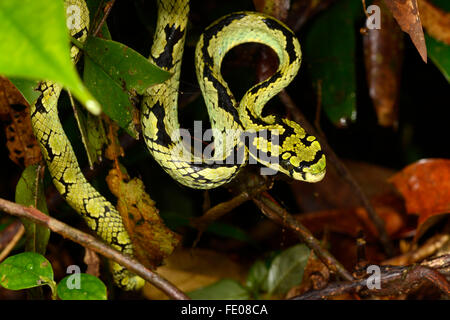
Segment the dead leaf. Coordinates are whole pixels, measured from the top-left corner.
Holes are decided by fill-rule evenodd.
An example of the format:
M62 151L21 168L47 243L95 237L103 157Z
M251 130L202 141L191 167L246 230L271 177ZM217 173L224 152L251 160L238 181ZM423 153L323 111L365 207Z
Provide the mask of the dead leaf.
M289 299L293 297L298 296L310 290L319 290L324 288L328 283L330 276L330 272L326 265L319 259L313 254L308 260L307 264L304 271L303 279L301 284L293 288L287 293L285 298Z
M434 6L426 0L421 0L418 2L419 6L420 15L422 22L423 26L426 30L429 35L436 39L449 45L450 45L450 12L445 12L438 8Z
M295 217L313 233L318 234L325 230L345 234L353 237L357 237L360 231L363 231L368 240L374 240L378 239L378 233L367 213L363 207L356 207L354 208L338 209L321 211L295 215ZM391 236L400 232L406 225L405 217L402 213L401 204L388 196L385 199L386 204L374 204L374 208L382 220L384 221L387 234Z
M189 292L194 290L211 284L223 278L228 278L243 282L247 273L248 267L231 260L229 256L210 250L195 248L197 249L178 249L169 257L165 261L166 264L156 269L157 273L167 279L177 287L184 292ZM147 283L143 291L145 296L149 299L168 299L168 297L157 288Z
M285 21L287 17L289 8L290 6L290 0L253 0L253 1L256 11L262 12L270 15L276 18L281 21Z
M98 277L100 276L100 259L97 253L94 251L86 247L85 249L85 253L83 261L87 266L87 268L86 273Z
M411 39L422 58L425 63L427 62L427 52L426 45L422 28L422 24L420 18L417 4L417 0L385 0L386 5L392 13L396 20L399 25L404 32L408 33Z
M411 214L415 214L419 216L418 225L418 230L416 234L416 239L422 235L426 229L444 214L450 213L450 159L425 159L417 162L408 166L398 173L393 176L390 180L401 193L405 201L407 213Z
M134 248L134 253L140 262L150 268L154 268L160 265L163 259L169 256L178 244L180 239L180 236L167 228L159 215L154 202L146 192L144 184L140 179L134 178L130 180L127 174L120 172L116 169L111 169L106 180L111 191L118 199L117 207L122 216L125 227L130 235Z
M311 184L299 182L292 182L291 187L298 206L302 212L320 211L338 208L353 208L361 205L360 201L352 189L339 174L331 163L327 168L327 173L323 181L319 183ZM371 164L357 161L343 160L346 166L369 198L372 198L395 191L395 188L387 181L395 172L394 170Z
M390 127L392 126L397 127L397 102L399 94L400 84L400 79L403 51L403 34L394 19L392 15L387 9L382 0L377 0L372 4L380 6L381 10L381 29L369 29L363 38L364 42L364 53L367 79L370 95L376 111L378 119L378 123L382 126Z
M41 155L40 148L32 130L28 104L21 94L11 82L6 78L0 76L0 116L7 124L5 127L7 141L6 145L9 151L9 158L18 165L25 167L41 162Z

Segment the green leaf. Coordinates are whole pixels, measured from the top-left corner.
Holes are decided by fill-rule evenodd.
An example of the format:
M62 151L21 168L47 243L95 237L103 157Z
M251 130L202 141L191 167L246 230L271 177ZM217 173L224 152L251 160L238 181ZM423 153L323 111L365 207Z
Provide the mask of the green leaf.
M57 288L57 293L59 297L63 300L107 300L107 290L105 284L101 280L94 276L89 274L81 273L75 273L64 278L58 283Z
M272 262L267 275L267 288L269 294L284 294L293 287L301 283L303 277L303 273L309 257L310 251L307 246L303 244L299 244L284 251L277 256Z
M363 13L360 1L342 0L337 2L314 19L306 36L302 46L305 53L305 61L317 90L318 83L321 82L322 107L329 119L336 125L342 126L356 119L356 80L355 57L356 47L355 43L357 30L354 23Z
M450 84L450 46L444 43L437 40L425 33L425 37L428 55L433 62L441 72Z
M249 293L242 285L235 281L230 279L222 279L222 280L203 288L188 293L188 295L191 299L198 300L248 300L250 297Z
M66 24L66 18L63 1L47 0L23 0L19 2L15 0L1 0L0 5L0 53L0 74L9 76L40 80L48 80L57 82L68 88L85 106L91 112L98 115L101 111L100 106L82 83L70 58L69 33Z
M42 212L48 215L48 212L42 179L38 178L39 172L39 168L37 165L33 165L26 168L23 172L16 187L15 201L20 204L27 206L31 206L35 207ZM21 219L26 231L26 237L25 250L35 252L42 254L45 254L46 249L50 235L50 231L47 227L36 224L27 219Z
M19 254L6 258L0 265L0 285L11 290L18 290L36 287L46 284L52 285L53 281L53 270L51 264L45 257L40 254L32 252L27 252Z
M104 107L104 112L130 134L136 138L137 134L133 124L133 115L134 109L132 101L133 98L129 92L136 92L142 95L146 89L155 84L163 82L169 78L171 74L153 65L149 60L130 48L118 42L93 37L89 37L86 42L85 47L85 63L84 78L87 86Z
M267 284L267 276L269 270L265 262L261 260L257 260L251 267L248 273L246 281L246 285L249 290L256 296L260 290L261 291L268 288L264 288L265 284Z
M12 78L10 77L9 79L16 87L21 93L22 95L28 103L28 104L32 105L37 99L40 95L41 94L39 91L35 90L38 86L40 82L39 80L32 80L20 78Z

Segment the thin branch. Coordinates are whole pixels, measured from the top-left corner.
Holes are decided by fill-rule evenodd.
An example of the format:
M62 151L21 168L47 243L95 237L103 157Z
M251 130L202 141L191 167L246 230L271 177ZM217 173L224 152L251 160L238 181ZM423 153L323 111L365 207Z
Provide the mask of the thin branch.
M450 285L444 275L449 273L450 269L450 255L445 255L424 262L420 265L412 265L399 267L397 266L380 266L380 285L378 289L368 289L368 278L359 279L354 281L333 283L323 289L311 291L293 298L295 300L309 300L324 299L346 293L356 293L367 296L387 296L404 294L413 290L427 281L440 289L442 293L448 296L450 295Z
M278 205L272 200L267 197L265 192L262 195L253 199L253 201L268 218L283 226L293 230L308 247L312 249L319 259L333 272L339 275L346 280L352 281L353 279L352 275L326 250L322 247L320 243L311 233L311 232L283 208Z
M26 207L10 201L0 198L0 209L9 214L20 217L29 219L38 224L48 227L51 231L55 232L100 254L107 258L115 261L143 278L161 290L173 299L184 300L189 299L184 293L167 280L154 272L148 269L136 260L112 248L106 244L92 236L71 227L53 218L46 215L37 209L30 207Z
M9 243L8 243L0 254L0 262L4 260L9 254L25 233L25 229L23 225L21 223L20 226L16 233Z
M315 135L321 145L323 150L327 157L329 162L333 163L340 176L349 184L365 208L371 220L374 224L378 232L381 244L383 245L385 251L388 256L393 256L395 250L387 233L385 227L384 222L375 211L368 198L350 172L344 164L339 159L324 137L317 132L314 127L310 125L299 109L285 90L282 90L279 95L281 100L292 114L296 122L298 122L304 127L306 131L313 135Z
M107 18L108 17L115 2L115 0L111 0L110 2L106 4L104 10L104 14L93 33L94 38L100 31Z

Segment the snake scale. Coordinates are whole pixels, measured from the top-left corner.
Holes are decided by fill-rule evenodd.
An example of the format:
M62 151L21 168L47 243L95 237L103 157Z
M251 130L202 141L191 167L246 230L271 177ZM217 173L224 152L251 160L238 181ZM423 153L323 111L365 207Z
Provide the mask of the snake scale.
M300 45L294 34L283 24L270 16L253 12L239 12L227 15L210 25L201 36L196 47L196 73L208 111L213 135L214 147L208 159L189 149L182 140L179 129L177 105L180 72L189 10L189 0L159 0L157 25L149 60L161 68L172 73L172 77L163 83L150 87L143 96L141 114L142 134L151 154L164 170L180 183L192 188L203 189L215 188L232 180L251 157L266 166L286 174L295 179L310 182L320 181L325 173L325 157L316 138L307 134L301 126L290 120L271 115L262 116L264 104L292 81L300 67L301 55ZM30 109L33 129L42 151L55 187L68 203L72 207L83 216L90 228L115 249L133 255L133 248L119 212L85 178L80 169L76 156L59 120L57 104L62 87L56 83L45 81L39 84L40 95ZM226 53L233 47L246 42L254 42L266 45L274 50L279 60L278 69L272 76L250 88L238 104L221 74L221 63ZM133 274L118 264L111 262L114 281L121 287L128 290L140 288L144 283L143 279ZM86 40L89 23L89 14L84 0L65 0L65 8L74 5L80 8L81 22L78 27L70 30L71 36L82 43ZM74 45L71 49L71 58L75 64L81 52ZM269 161L267 157L260 156L261 152L274 157L280 161ZM241 137L250 131L247 145ZM276 134L269 137L259 134L265 131Z

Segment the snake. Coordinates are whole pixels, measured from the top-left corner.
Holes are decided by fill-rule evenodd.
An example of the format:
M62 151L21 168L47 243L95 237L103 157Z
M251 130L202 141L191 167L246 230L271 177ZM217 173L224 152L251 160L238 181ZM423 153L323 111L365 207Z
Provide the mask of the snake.
M196 46L195 53L196 74L210 118L212 147L207 157L187 145L178 120L178 98L181 67L189 10L189 0L157 0L158 16L149 61L172 74L168 80L147 89L142 98L141 109L141 119L142 135L151 155L170 176L181 184L194 189L209 189L218 187L231 181L245 165L253 160L272 170L286 174L294 179L309 182L318 182L324 177L326 169L325 156L318 141L295 122L277 115L262 115L265 104L291 82L298 72L302 58L300 45L294 33L284 24L271 16L254 12L236 12L220 18L205 29ZM47 165L53 184L68 204L83 217L89 227L112 247L128 255L133 255L133 246L117 209L87 181L81 170L74 150L62 127L57 110L58 99L63 88L59 83L43 81L38 85L39 96L30 109L32 127ZM248 42L259 43L269 47L278 55L279 65L277 71L267 79L251 87L238 103L221 74L221 64L227 52L236 46ZM64 0L66 10L72 6L77 6L81 21L69 30L71 36L81 43L87 39L89 24L89 13L84 0ZM113 277L116 284L126 290L134 290L142 287L145 281L117 263L110 262ZM69 53L74 64L80 58L80 49L72 45Z

